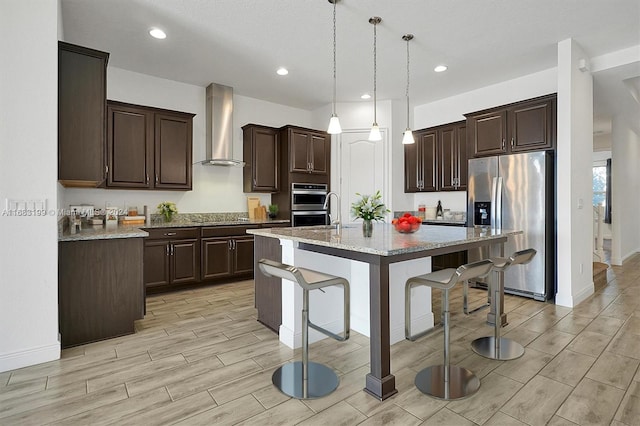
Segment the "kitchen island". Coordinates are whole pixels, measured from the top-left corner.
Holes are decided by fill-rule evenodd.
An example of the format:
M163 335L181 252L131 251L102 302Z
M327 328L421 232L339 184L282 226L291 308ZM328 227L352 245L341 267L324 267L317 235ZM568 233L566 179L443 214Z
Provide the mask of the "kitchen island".
M414 234L400 234L389 224L376 224L371 238L364 238L360 224L350 224L337 231L332 227L305 227L249 230L255 237L255 259L266 258L343 277L349 280L351 288L351 328L370 337L370 372L366 377L365 391L382 401L396 393L395 378L390 371L390 345L402 339L404 326L404 283L408 277L430 272L430 256L490 245L497 255L502 255L502 246L509 236L518 234L519 231L442 226L423 226ZM281 324L279 328L280 341L291 347L299 346L301 299L302 290L289 281L274 284L281 287ZM333 331L339 331L342 325L338 320L342 304L339 291L327 288L325 293L314 294L311 299L311 315L314 322ZM412 328L417 331L433 326L429 289L421 286L412 297ZM273 278L262 277L256 267L256 303L259 313L265 301L260 299L260 287L264 284L273 288Z

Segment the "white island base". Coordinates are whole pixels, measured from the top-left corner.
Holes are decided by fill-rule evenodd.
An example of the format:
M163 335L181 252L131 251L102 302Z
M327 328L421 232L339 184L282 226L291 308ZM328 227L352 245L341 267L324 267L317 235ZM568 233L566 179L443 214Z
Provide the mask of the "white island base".
M318 271L347 279L350 286L350 328L363 335L370 337L369 286L369 264L362 262L298 249L296 241L280 239L283 263ZM410 277L431 272L431 257L427 257L390 264L389 316L390 332L390 345L405 339L405 325L404 288L406 280ZM302 331L302 288L291 281L283 280L282 287L282 323L279 329L279 340L292 349L301 347ZM335 333L341 333L343 329L343 291L341 287L335 286L310 292L310 321ZM420 286L412 289L411 306L412 318L411 329L413 334L432 328L434 324L430 287ZM328 337L309 328L309 341L312 343Z

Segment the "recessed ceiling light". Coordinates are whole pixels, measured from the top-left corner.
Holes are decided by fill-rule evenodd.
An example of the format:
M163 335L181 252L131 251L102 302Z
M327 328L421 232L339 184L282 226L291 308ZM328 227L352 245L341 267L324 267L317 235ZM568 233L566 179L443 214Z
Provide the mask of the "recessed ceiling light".
M165 39L166 37L166 33L162 30L158 28L153 28L149 30L149 34L153 37L157 39Z
M435 73L436 72L443 72L447 70L449 68L445 65L439 65L434 68Z
M289 72L286 68L282 67L280 67L276 72L278 73L276 74L283 76L288 74Z
M361 99L370 99L371 97L372 96L368 93L365 93L361 95Z

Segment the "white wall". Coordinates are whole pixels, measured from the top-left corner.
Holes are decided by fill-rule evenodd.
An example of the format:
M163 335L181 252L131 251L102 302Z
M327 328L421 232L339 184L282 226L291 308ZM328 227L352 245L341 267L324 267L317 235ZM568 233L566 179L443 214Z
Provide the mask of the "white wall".
M626 121L614 116L612 123L612 232L614 236L612 243L611 263L615 265L621 265L624 260L640 250L640 227L638 219L638 211L640 211L640 198L636 195L640 194L640 172L637 167L640 162L640 137L629 128Z
M3 0L0 6L0 118L0 198L4 214L0 215L0 233L3 243L0 247L0 372L59 358L57 286L57 220L55 212L56 205L57 157L57 57L58 3L47 0ZM54 212L43 217L26 217L6 216L5 203L6 198L22 200L46 200L48 208Z
M147 205L154 211L157 204L163 201L174 201L180 213L211 212L238 212L247 211L246 193L243 193L242 168L236 167L204 166L199 163L206 157L205 100L205 88L133 72L109 66L108 71L107 94L108 99L137 104L194 113L193 126L193 191L154 191L132 190L88 189L67 188L63 191L64 206L71 204L88 203L103 208L107 201L116 206L124 207L134 203L140 207ZM253 123L276 127L291 124L307 127L311 126L311 112L234 94L233 139L234 143L233 154L236 159L242 159L242 125ZM263 204L270 204L270 195L259 194Z
M568 39L558 43L558 97L557 182L557 245L558 287L556 297L556 304L571 307L576 305L594 292L592 275L593 217L591 206L592 190L593 114L593 80L589 71L583 72L578 69L580 59L590 59L575 41Z

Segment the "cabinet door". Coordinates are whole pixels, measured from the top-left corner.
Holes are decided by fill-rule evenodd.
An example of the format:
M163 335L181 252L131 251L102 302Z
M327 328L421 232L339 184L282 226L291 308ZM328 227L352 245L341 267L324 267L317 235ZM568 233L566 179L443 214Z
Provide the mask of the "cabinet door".
M458 160L458 143L456 127L454 126L441 129L439 133L440 145L440 150L439 163L440 169L438 187L439 190L451 191L456 189L457 182Z
M224 237L220 238L201 238L202 260L202 279L220 278L232 275L232 260L231 243L229 238Z
M310 170L309 147L310 143L310 136L308 132L305 132L294 129L289 129L289 146L290 168L290 172L309 172Z
M199 281L200 266L199 247L197 238L190 240L179 240L171 242L171 255L172 283L180 283L195 282Z
M418 143L404 145L404 173L405 193L418 192L419 190L419 180L420 172L418 169ZM420 139L420 134L415 134L416 141Z
M248 274L253 272L254 264L254 240L253 236L235 238L234 243L234 274Z
M458 158L457 162L458 168L457 179L457 190L467 190L468 172L467 140L466 129L466 125L461 125L456 128L457 138L457 148Z
M515 106L509 109L509 134L510 148L511 152L518 152L549 149L554 147L552 131L552 100L548 99L544 100Z
M423 192L432 192L437 190L438 163L437 158L437 130L421 133L420 140L416 142L418 145L418 166L420 179L419 190Z
M326 175L328 172L328 166L330 163L330 137L324 135L310 134L310 139L311 143L309 156L311 165L311 173L318 174Z
M155 164L154 187L160 189L192 189L192 116L184 114L161 113L157 112L155 116L155 130L154 134L155 144Z
M467 137L470 138L470 147L474 157L486 156L503 154L507 152L507 111L504 109L471 116L467 119Z
M248 133L244 139L244 161L247 163L244 169L244 192L278 192L280 187L279 184L279 161L280 151L279 134L278 130L273 128L252 126L254 127L246 128L242 130Z
M108 114L107 149L108 177L107 186L111 187L132 188L150 188L150 169L153 147L150 135L153 129L153 116L148 110L115 104L109 101L107 110Z
M144 245L144 282L146 287L152 287L166 285L170 284L171 280L169 268L169 242L160 240L161 241L146 241Z
M106 103L106 72L108 53L92 50L59 41L58 58L58 179L64 186L97 187L105 181L105 125Z

